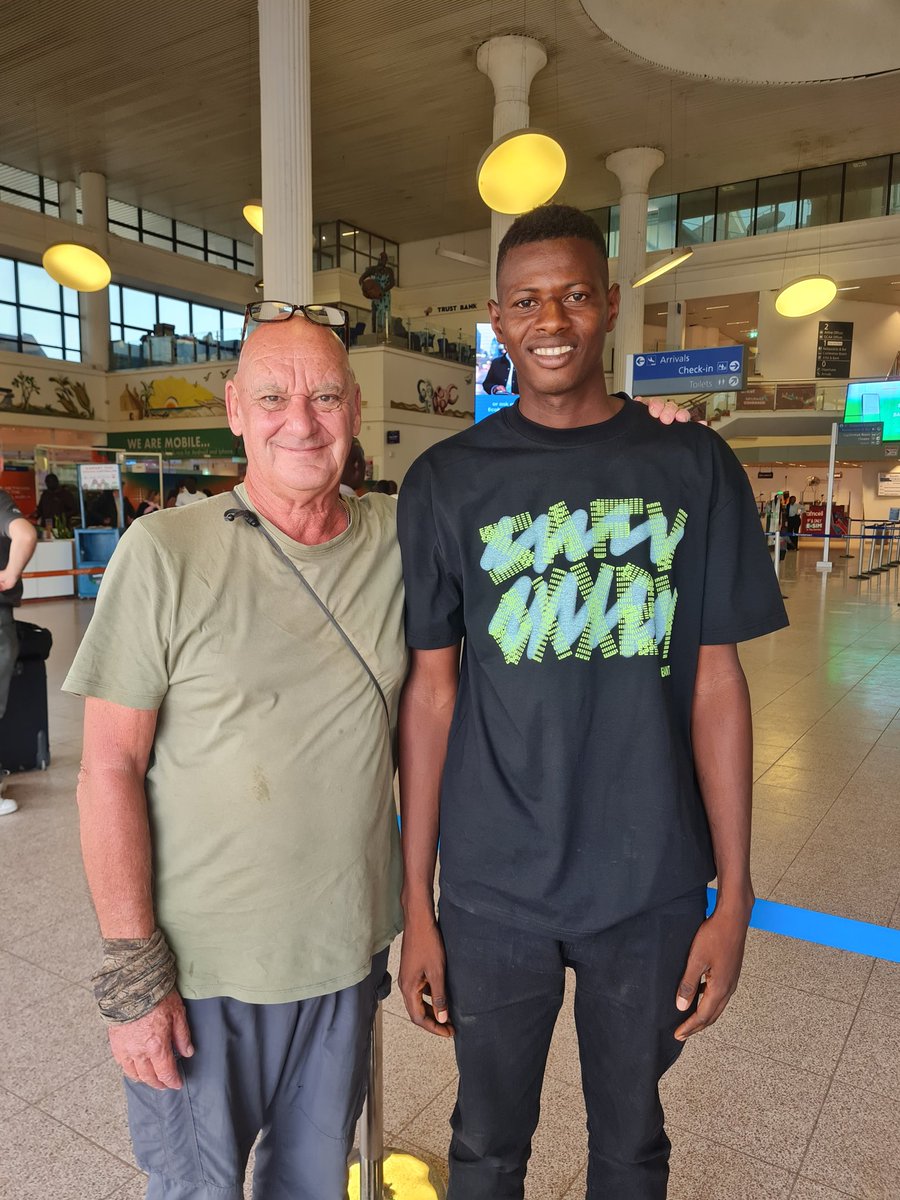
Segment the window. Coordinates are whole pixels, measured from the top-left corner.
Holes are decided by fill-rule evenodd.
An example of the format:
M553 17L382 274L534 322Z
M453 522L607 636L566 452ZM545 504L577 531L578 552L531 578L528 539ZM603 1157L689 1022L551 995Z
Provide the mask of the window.
M59 213L58 185L56 181L4 164L0 164L0 202L13 204L37 212L46 213L58 217Z
M676 242L676 231L677 195L650 197L648 204L647 239L647 251L651 252L674 249Z
M218 341L235 341L239 339L243 313L207 304L188 301L178 297L133 288L111 283L109 290L110 320L110 341L137 344L147 335L152 335L155 326L162 324L174 327L176 336L190 339ZM188 361L194 361L195 355L188 354Z
M761 178L758 183L758 191L755 228L757 234L795 229L797 220L797 206L799 183L799 172L793 172L781 175Z
M359 276L369 267L377 263L382 252L386 253L399 284L399 245L345 221L319 222L313 229L313 271L331 270L338 267Z
M813 227L840 222L841 217L841 198L843 169L842 165L833 165L801 171L800 203L798 227Z
M846 167L844 187L844 200L842 217L844 221L883 216L887 211L890 155L848 163Z
M620 205L612 205L609 210L609 230L607 240L607 249L608 257L617 257L619 252L620 218Z
M715 232L715 188L705 188L681 194L679 198L678 221L678 246L690 246L713 241Z
M900 154L895 154L892 159L891 178L889 202L889 214L895 214L900 213Z
M724 240L752 236L754 229L754 211L756 204L756 179L739 183L723 185L718 188L715 240Z
M78 294L56 284L41 266L8 258L0 258L0 349L78 362L81 358Z

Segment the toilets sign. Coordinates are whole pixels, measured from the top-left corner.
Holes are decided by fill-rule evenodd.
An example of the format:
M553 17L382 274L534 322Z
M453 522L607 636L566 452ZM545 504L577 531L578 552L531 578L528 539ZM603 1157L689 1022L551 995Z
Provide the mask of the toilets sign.
M646 396L657 395L676 395L711 392L738 392L746 387L746 354L743 345L689 350L667 351L629 355L626 388L630 393Z

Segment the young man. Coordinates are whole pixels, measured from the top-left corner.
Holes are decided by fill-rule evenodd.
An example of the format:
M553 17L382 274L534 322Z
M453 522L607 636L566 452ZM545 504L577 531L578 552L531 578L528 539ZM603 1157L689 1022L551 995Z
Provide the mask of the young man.
M454 1037L461 1082L452 1124L449 1200L521 1198L547 1053L563 994L565 966L576 970L575 1012L589 1129L588 1198L659 1200L666 1195L669 1148L656 1086L689 1035L716 1020L736 987L753 896L750 878L751 722L747 689L734 644L787 624L749 484L733 453L713 431L689 424L665 430L631 399L606 392L602 349L618 313L618 287L610 288L604 241L595 223L574 208L547 206L517 219L501 244L492 325L517 368L520 402L424 453L408 474L400 498L399 523L412 662L401 705L401 773L406 919L400 982L411 1018L430 1032ZM433 884L438 833L441 840L440 923L434 921ZM718 904L707 920L705 885L718 875Z

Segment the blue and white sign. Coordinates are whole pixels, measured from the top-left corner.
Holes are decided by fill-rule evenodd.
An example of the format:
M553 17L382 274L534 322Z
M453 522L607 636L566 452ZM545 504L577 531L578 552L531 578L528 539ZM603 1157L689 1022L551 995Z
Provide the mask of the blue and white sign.
M675 395L706 392L729 391L742 391L746 385L746 357L744 345L711 348L645 353L629 356L630 380L627 391L641 395Z

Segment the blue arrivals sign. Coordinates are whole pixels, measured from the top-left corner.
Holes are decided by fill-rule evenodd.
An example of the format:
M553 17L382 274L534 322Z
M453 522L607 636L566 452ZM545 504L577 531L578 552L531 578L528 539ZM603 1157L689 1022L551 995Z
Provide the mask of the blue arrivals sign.
M632 373L630 392L641 395L671 395L723 391L742 391L746 385L746 358L744 345L711 348L645 353L629 356Z

